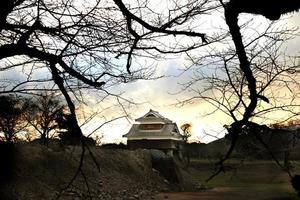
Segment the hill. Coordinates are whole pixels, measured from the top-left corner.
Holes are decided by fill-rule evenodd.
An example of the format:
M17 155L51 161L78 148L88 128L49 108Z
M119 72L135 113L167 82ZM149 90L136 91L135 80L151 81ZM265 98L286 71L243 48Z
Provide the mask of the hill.
M253 133L248 133L250 134L240 136L235 149L232 154L231 158L245 159L271 159L271 152L277 159L283 159L287 158L293 160L300 160L300 130L274 129L270 129L271 131L259 133L263 141L267 146L267 148L257 139ZM197 144L195 143L187 145L187 150L191 157L198 158L211 158L213 159L222 157L226 151L230 146L230 139L225 137L207 144Z
M98 169L94 161L87 150L85 153L82 170L71 186L66 188L78 168L81 152L81 146L61 146L57 144L52 144L48 147L42 146L38 144L28 143L23 144L16 144L12 147L14 152L10 154L11 163L9 160L3 160L5 157L2 151L1 172L2 177L6 174L8 178L0 188L0 198L5 200L14 199L22 200L28 199L32 200L39 199L55 199L60 195L62 199L90 199L91 196L94 199L143 199L158 191L166 191L171 189L175 184L171 184L157 171L152 168L151 152L148 150L142 150L132 151L121 149L104 149L97 147L90 147L93 155L99 165L100 171ZM13 162L13 165L2 167L8 165Z

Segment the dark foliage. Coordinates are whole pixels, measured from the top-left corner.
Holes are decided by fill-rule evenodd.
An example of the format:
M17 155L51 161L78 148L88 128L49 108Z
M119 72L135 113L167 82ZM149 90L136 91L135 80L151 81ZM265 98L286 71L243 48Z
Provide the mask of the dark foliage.
M16 96L10 95L6 95L8 96L2 95L4 96L0 96L0 131L3 132L5 137L6 141L12 141L16 133L17 133L26 127L26 124L24 124L24 120L23 118L28 106L25 102L26 102L26 100Z
M291 183L293 187L297 192L299 197L300 197L300 175L294 175L291 180Z
M13 143L9 142L4 142L0 141L0 157L1 161L0 166L0 188L8 182L13 176L13 171L15 163L15 148Z
M66 134L71 134L75 137L80 137L80 134L77 134L77 128L72 119L73 116L71 114L67 114L63 112L60 112L57 117L56 120L59 129L64 130L60 132L61 134L59 135Z
M186 154L188 154L189 157L194 158L198 158L207 156L205 151L205 147L207 145L203 143L186 143L184 149L186 150L184 150Z
M59 137L61 140L63 144L70 145L79 145L83 143L87 145L91 145L94 146L96 145L96 141L93 139L89 137L86 137L81 134L78 133L77 125L73 122L72 115L62 112L60 112L57 117L56 120L58 127L61 131L58 132L60 132Z
M83 136L81 137L77 137L73 134L68 132L61 132L59 135L59 137L64 145L81 145L83 142L86 145L90 146L94 146L96 145L96 141L92 138Z

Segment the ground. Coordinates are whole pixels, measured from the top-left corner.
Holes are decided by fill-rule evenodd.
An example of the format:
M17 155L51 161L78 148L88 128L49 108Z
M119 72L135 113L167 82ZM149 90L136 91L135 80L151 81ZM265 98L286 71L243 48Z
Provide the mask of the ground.
M51 199L56 199L59 195L61 199L90 199L91 196L94 199L121 199L138 198L143 199L143 196L147 196L162 191L168 191L169 187L165 180L160 176L158 172L152 169L150 152L146 150L133 151L116 149L101 149L97 147L90 147L93 155L101 171L99 171L94 161L87 150L85 156L82 169L78 176L70 187L67 186L74 175L78 167L81 151L81 146L70 146L50 145L48 147L37 144L15 144L15 162L9 182L0 187L0 199L16 199L20 200Z
M166 199L175 200L212 199L216 200L227 199L233 200L238 199L248 200L252 199L259 200L294 200L299 199L290 184L288 175L278 168L274 162L267 160L252 160L241 162L237 160L232 160L228 163L234 167L239 167L227 173L221 174L211 181L206 184L205 180L211 173L214 166L215 160L192 159L189 167L177 160L176 162L176 169L180 182L176 184L168 181L164 178L160 172L152 168L151 152L147 150L105 149L97 147L90 147L93 155L99 166L100 172L94 161L87 150L86 152L83 164L83 169L70 187L67 186L77 169L81 152L81 146L62 146L58 144L50 144L49 147L33 143L15 144L15 157L14 161L15 165L11 171L12 175L7 183L0 187L0 199L10 200L11 199L26 200L45 199L73 199L75 200L86 199L124 200L128 199L159 200ZM294 168L293 173L300 173L300 162L293 160L292 165ZM2 165L6 162L1 162Z
M229 165L238 167L238 168L226 173L221 174L208 183L205 182L212 170L214 161L210 160L193 160L188 171L193 174L193 178L200 183L202 183L203 187L207 189L201 192L183 193L161 193L155 196L155 200L169 199L170 200L193 200L197 199L206 200L222 200L226 199L231 200L253 200L251 199L260 200L299 200L294 190L290 184L289 176L278 167L273 161L267 160L254 160L241 162L237 160L230 160ZM294 168L291 173L300 173L299 169L300 165L299 161L293 161L292 164Z

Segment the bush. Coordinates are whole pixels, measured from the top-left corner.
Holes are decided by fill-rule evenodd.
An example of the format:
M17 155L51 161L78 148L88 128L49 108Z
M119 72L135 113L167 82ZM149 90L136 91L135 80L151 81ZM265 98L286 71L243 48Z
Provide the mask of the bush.
M12 178L14 166L15 166L15 147L13 143L11 142L4 142L0 141L0 160L1 158L0 167L0 187Z
M296 175L292 177L291 182L291 183L293 187L297 192L299 197L300 197L300 175Z
M80 145L81 143L81 137L76 136L68 132L63 132L59 134L59 138L60 138L62 143L66 145ZM89 146L94 146L96 145L96 141L93 139L92 138L83 136L84 143Z

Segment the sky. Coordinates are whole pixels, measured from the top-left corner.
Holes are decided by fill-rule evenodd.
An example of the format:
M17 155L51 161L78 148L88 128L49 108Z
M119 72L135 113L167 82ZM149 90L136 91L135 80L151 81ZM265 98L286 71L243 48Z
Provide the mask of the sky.
M103 143L118 142L123 142L127 141L121 136L128 132L135 119L142 116L151 109L157 111L164 116L170 119L179 126L185 123L192 123L192 134L190 141L207 143L217 139L223 137L226 132L223 126L232 122L230 117L220 111L210 114L213 109L211 105L201 100L182 106L178 102L179 100L183 100L191 97L191 94L185 93L178 93L182 87L179 83L184 83L188 78L189 80L191 74L186 73L182 73L183 66L187 65L187 62L183 56L179 56L160 61L156 61L157 73L168 76L157 80L142 80L132 83L120 86L115 90L123 91L125 96L133 99L138 102L146 102L141 104L127 108L131 118L129 121L125 119L121 119L104 126L99 132L104 134ZM289 42L285 48L286 53L297 54L299 55L300 49L300 38L298 34L294 39ZM300 14L299 13L287 16L283 16L287 19L278 26L299 27L300 23ZM260 23L263 17L254 17L254 23Z
M189 80L194 73L190 71L184 72L185 67L191 65L184 54L179 55L167 55L164 59L154 60L146 58L137 58L133 60L133 65L138 63L148 65L149 63L156 68L155 76L165 76L155 80L139 80L131 83L121 84L108 89L108 91L117 94L122 93L121 97L137 103L135 104L130 104L123 100L120 100L126 109L126 113L118 104L118 100L114 97L110 97L98 102L103 96L103 92L94 90L85 93L85 98L87 102L87 106L82 105L78 111L78 115L83 118L88 116L95 112L99 113L91 122L81 127L85 134L89 134L107 121L127 115L129 115L104 125L92 135L103 135L103 143L124 142L127 140L121 136L128 132L135 119L141 117L151 109L157 111L174 122L179 126L185 123L192 123L192 132L191 141L204 142L206 143L224 136L225 132L223 125L231 123L231 119L225 114L220 111L212 113L213 107L203 100L198 100L186 105L182 105L177 102L190 98L193 94L189 92L180 92L183 86L179 83L184 83ZM198 25L197 30L204 32L211 35L215 33L215 30L220 30L228 28L224 22L222 12L202 18L196 24L190 24L191 27ZM251 16L242 14L240 17L240 24L250 19L248 32L245 35L255 36L268 21L260 16ZM279 28L284 26L300 28L300 13L293 13L292 15L283 16L284 20L277 25ZM286 47L283 47L287 54L299 55L300 49L299 29L294 39L287 43ZM16 71L8 71L5 75L6 79L22 79L24 71L21 70L16 73ZM191 38L179 38L183 44L193 42ZM42 69L36 72L39 77L43 76L47 77L46 73ZM192 53L195 56L200 52L208 49L203 48ZM219 43L212 47L221 49L223 44ZM156 4L151 6L162 10L164 6L157 6ZM171 43L166 37L163 43ZM205 73L211 73L208 69ZM201 88L201 83L198 87Z

